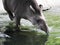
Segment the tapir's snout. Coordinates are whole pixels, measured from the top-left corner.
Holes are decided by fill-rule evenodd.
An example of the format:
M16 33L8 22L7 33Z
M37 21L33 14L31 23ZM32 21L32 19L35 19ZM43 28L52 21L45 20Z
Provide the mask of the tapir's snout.
M39 23L39 28L47 33L47 36L49 32L48 31L48 27L44 20L41 20L40 25Z
M47 35L49 35L48 26L45 21L46 20L41 19L41 18L37 19L36 19L38 26L38 28L44 31L44 33L45 31Z

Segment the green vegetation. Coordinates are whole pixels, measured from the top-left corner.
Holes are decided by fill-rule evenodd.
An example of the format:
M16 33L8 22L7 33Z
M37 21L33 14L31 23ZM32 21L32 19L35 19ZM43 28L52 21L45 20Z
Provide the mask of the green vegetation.
M51 13L48 12L48 14L46 11L45 15L47 22L49 26L53 26L55 28L60 29L60 15Z
M56 14L48 12L44 12L47 22L50 28L51 27L52 28L50 32L50 35L48 40L46 44L47 45L60 45L60 15L58 14Z

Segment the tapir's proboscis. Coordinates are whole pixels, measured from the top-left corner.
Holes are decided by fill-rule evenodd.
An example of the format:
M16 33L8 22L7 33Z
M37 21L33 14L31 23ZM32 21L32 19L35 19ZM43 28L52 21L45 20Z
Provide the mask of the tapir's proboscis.
M27 19L27 20L31 21L32 24L35 25L40 29L46 32L48 36L48 28L46 24L46 20L45 22L44 17L42 11L42 6L39 7L36 0L3 0L3 4L4 8L7 12L8 13L11 20L13 21L14 18L15 20L16 25L17 29L19 24L20 26L20 22L21 18Z

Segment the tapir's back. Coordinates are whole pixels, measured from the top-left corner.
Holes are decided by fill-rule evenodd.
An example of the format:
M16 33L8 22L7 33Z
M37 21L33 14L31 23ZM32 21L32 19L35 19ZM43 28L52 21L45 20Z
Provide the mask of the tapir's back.
M30 0L5 0L3 1L7 3L6 4L9 9L9 10L13 11L17 10L21 10L22 11L28 9L26 8L30 6Z

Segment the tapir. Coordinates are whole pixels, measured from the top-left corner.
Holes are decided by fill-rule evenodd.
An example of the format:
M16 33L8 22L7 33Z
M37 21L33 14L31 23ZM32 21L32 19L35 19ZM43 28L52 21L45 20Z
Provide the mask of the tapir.
M9 18L13 21L14 18L15 20L15 22L17 29L18 27L20 24L21 17L22 18L26 19L30 21L32 21L30 22L34 25L36 25L36 27L44 31L48 34L48 27L44 18L42 11L42 6L40 6L38 5L36 0L2 0L3 2L4 9L6 10L9 15ZM17 31L18 31L19 30L17 30Z

